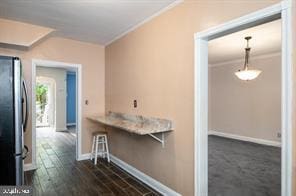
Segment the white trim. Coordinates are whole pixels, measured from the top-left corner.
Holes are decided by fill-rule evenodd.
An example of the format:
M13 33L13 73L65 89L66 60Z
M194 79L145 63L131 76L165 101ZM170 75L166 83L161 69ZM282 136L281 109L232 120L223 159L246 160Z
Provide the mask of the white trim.
M282 191L282 196L292 196L292 175L293 171L292 158L292 125L294 120L293 117L292 107L293 105L292 95L293 83L293 76L292 51L292 12L291 14L292 1L285 1L287 8L282 10L281 14L282 22L282 82L281 86L282 90L282 95L281 99L282 101L281 110L282 120L281 124L282 134L282 166L281 171L282 179L281 183Z
M117 40L123 37L129 33L133 31L139 27L150 21L154 18L160 15L170 9L178 5L184 1L185 0L176 0L172 2L172 3L165 7L160 10L154 14L147 18L135 25L128 29L122 33L118 35L110 41L109 41L103 45L106 46L107 46Z
M228 133L217 131L209 130L208 133L208 135L213 135L228 138L238 140L249 142L255 143L263 145L278 147L281 147L281 142L277 141L268 140L256 138L244 136Z
M90 158L91 153L83 153L85 154L81 154L77 160L80 161L85 160L89 160Z
M241 59L236 59L228 61L218 62L220 63L209 64L209 67L215 67L228 65L237 64L239 65L244 62L244 58L239 58ZM277 52L273 53L265 54L262 55L252 56L252 61L257 60L265 59L273 57L281 56L281 52Z
M116 157L116 156L110 154L111 161L124 170L141 181L148 185L160 193L165 196L181 196L181 194L180 194L168 187L164 185L158 181L145 174L134 167Z
M31 148L32 162L31 164L33 165L37 165L36 154L36 93L35 95L36 89L36 67L34 63L34 60L32 60L32 83L31 88L32 86L31 95L31 111L32 120L31 118L32 124L32 129L31 127L32 133L32 144Z
M70 126L75 126L77 124L75 123L68 123L65 125Z
M281 10L286 9L288 9L287 8L286 4L282 2L254 12L246 15L227 22L214 27L213 27L201 32L199 32L194 35L196 39L198 38L207 40L211 40L240 30L249 28L257 25L266 23L267 21L271 21L275 19L277 15L281 13Z
M115 156L111 154L110 155L110 160L119 167L124 170L128 173L146 184L160 193L165 196L181 196L181 194L175 191L156 180L140 171L134 167L123 161ZM82 160L86 160L90 159L90 153L84 153L86 154L82 154L78 160L80 161Z
M76 147L76 158L77 160L82 153L82 141L81 137L82 131L82 94L82 65L79 65L78 67L76 81L76 88L78 88L78 91L76 91L77 95L76 108L76 123L79 125L77 126L76 124L76 134L78 139Z
M208 101L207 97L208 83L207 77L208 73L208 50L208 41L234 32L261 24L277 19L281 16L282 22L282 78L282 101L281 110L282 150L282 155L281 159L282 165L281 174L282 181L281 196L292 196L292 121L292 86L293 80L292 76L293 72L292 65L292 45L291 47L292 39L292 26L291 5L292 1L282 1L282 2L266 8L238 18L196 34L195 35L195 63L194 67L195 71L194 82L195 82L194 103L194 129L195 139L194 143L195 167L195 196L208 196L208 181L207 177L208 169L208 149L207 142L208 122L207 118L208 114Z
M77 108L76 121L78 125L76 129L77 136L76 143L76 157L77 161L81 155L81 149L82 147L81 142L82 118L81 116L82 108L82 66L81 64L69 63L45 60L36 59L32 59L32 93L31 97L32 101L32 105L31 109L32 113L32 164L36 166L36 108L35 97L36 75L36 67L39 66L47 67L60 68L72 68L76 69L77 74L76 81L77 94L76 107ZM64 129L67 130L67 128Z
M24 164L24 171L36 170L37 168L37 166L31 163L27 163L29 164Z
M194 115L194 136L195 146L194 151L195 159L195 170L194 174L195 182L195 196L208 196L208 169L207 171L208 163L208 142L207 138L208 122L208 67L196 66L195 64L194 71L195 76L194 79ZM208 42L202 39L196 39L195 42L196 51L198 50L201 52L195 52L195 56L196 64L201 65L208 65L208 58L201 58L204 57L208 57ZM203 159L205 161L199 161Z

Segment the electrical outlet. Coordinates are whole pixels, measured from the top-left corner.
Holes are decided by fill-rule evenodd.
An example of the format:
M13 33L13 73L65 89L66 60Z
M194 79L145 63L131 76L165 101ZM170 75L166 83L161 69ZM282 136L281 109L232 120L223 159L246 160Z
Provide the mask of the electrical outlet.
M134 100L133 102L134 108L137 108L137 100Z
M281 138L281 133L279 131L277 134L278 139L279 138Z

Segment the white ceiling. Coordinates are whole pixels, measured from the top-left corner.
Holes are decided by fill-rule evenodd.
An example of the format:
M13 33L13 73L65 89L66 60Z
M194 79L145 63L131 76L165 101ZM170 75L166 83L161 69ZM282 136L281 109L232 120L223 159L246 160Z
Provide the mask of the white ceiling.
M252 39L250 41L251 53L251 57L256 56L279 52L281 51L281 20L274 21L257 26L241 31L219 38L213 40L209 42L209 63L211 65L239 59L244 59L245 52L244 48L246 47L246 40L243 38L247 36L252 36Z
M70 38L78 40L96 43L105 45L132 28L163 9L177 2L176 0L94 0L33 0L0 0L0 18L4 18L52 28L56 29L59 36Z

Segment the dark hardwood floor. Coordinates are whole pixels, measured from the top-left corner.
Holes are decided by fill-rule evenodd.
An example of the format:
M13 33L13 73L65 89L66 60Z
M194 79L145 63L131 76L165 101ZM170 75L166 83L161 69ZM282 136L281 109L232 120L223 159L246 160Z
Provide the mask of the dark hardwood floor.
M37 149L37 162L38 170L30 171L25 172L25 181L26 185L32 185L34 190L34 195L56 195L60 196L75 195L83 196L92 195L113 196L117 195L122 196L130 195L131 196L148 196L161 195L151 188L138 180L121 169L111 162L110 164L101 158L96 166L90 160L80 161L75 161L75 137L67 132L57 132L57 133L45 128L37 129L37 139L36 143Z

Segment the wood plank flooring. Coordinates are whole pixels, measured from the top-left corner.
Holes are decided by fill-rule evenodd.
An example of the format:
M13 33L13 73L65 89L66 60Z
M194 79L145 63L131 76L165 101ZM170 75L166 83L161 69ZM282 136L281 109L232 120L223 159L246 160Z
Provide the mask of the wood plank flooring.
M72 195L79 196L81 195L86 196L90 195L115 196L156 196L161 195L151 188L112 163L109 163L102 159L99 160L96 166L89 160L81 161L75 161L75 137L67 132L54 132L45 128L37 129L37 139L36 143L37 149L37 162L38 170L30 171L25 172L25 181L26 185L32 185L34 190L34 195L44 195L49 196L54 195L63 196Z

